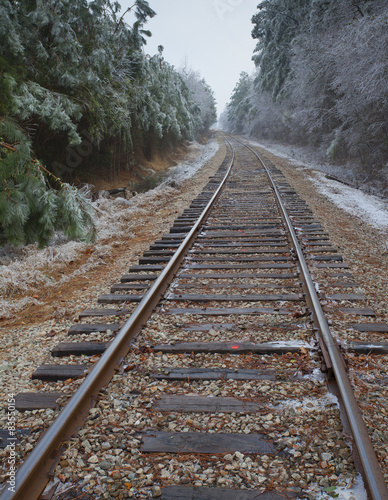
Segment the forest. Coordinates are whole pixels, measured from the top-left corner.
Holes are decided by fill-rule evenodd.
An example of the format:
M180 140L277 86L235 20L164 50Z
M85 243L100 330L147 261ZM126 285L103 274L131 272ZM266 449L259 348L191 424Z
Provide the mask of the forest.
M41 246L47 245L58 230L69 238L92 241L96 231L90 203L72 183L82 177L89 179L95 169L102 175L118 179L121 170L134 170L143 158L150 160L156 154L163 154L186 141L204 134L216 120L216 104L212 90L196 71L186 69L178 71L164 59L162 44L157 55L148 56L145 49L147 38L152 35L145 27L147 20L157 15L146 0L135 0L130 8L123 12L118 2L109 0L0 0L0 244L8 243L23 245L36 242Z
M255 74L242 73L222 118L223 128L237 134L243 134L261 140L308 146L330 161L353 169L365 185L371 184L378 185L380 194L388 195L388 12L386 0L263 0L258 5L258 11L252 18L253 27L252 34L257 43L253 57L256 68Z

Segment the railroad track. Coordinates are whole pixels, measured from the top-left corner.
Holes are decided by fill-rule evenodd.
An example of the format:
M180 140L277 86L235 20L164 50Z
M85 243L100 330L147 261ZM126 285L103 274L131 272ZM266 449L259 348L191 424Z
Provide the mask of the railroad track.
M75 394L59 414L60 393L48 391L16 395L16 409L29 412L45 408L59 413L18 471L12 488L5 489L0 499L38 499L59 460L58 474L63 478L74 476L75 483L80 468L88 472L78 476L86 495L100 493L102 498L223 499L253 499L314 498L314 491L331 490L349 484L361 472L370 499L388 499L388 490L349 381L343 351L385 354L388 348L386 342L339 344L332 336L316 289L326 282L326 312L349 316L353 331L387 333L388 325L373 323L373 311L363 306L364 296L353 291L358 285L310 209L268 159L264 164L253 149L234 139L230 139L227 155L217 174L178 219L169 233L155 243L108 294L100 296L98 309L82 311L79 322L68 331L78 341L58 344L51 353L59 362L39 367L32 376L49 384L87 375ZM82 364L75 360L81 355L99 357L92 367L84 356ZM109 449L114 450L105 461L100 453ZM53 498L55 486L40 498ZM73 436L87 420L79 440ZM21 447L29 437L19 435ZM109 418L103 417L113 403ZM75 445L81 452L71 453ZM62 444L69 439L72 446ZM89 433L88 428L100 430Z

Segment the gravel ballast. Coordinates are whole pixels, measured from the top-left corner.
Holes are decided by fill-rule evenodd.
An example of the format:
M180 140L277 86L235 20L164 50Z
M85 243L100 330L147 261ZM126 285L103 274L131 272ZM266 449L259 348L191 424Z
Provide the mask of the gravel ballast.
M331 498L332 491L347 500L363 500L362 481L354 467L348 436L344 433L336 398L327 393L325 381L316 370L318 359L311 343L311 326L306 318L303 304L295 301L288 316L265 314L255 317L230 315L210 319L215 327L202 331L184 331L181 323L190 326L209 321L189 313L183 319L174 315L155 315L143 330L109 387L102 392L85 426L66 448L57 469L55 482L61 483L58 491L76 487L94 498L158 498L162 488L173 484L263 490L292 488L300 498L320 499ZM0 367L5 399L9 393L39 390L60 392L64 395L59 401L60 407L82 381L70 380L47 384L29 379L37 365L54 363L49 350L60 342L68 342L67 332L83 309L95 307L98 295L109 293L109 289L148 248L150 243L166 233L176 217L215 172L225 150L221 144L217 153L192 179L184 180L178 188L168 188L164 194L158 191L139 201L136 223L131 222L129 238L124 232L114 239L108 238L97 259L89 245L84 259L76 262L83 273L73 273L65 287L36 288L37 311L30 307L23 319L3 319L3 349ZM358 286L349 291L367 296L359 307L373 307L377 318L364 320L387 323L386 293L388 286L388 259L383 241L386 235L359 219L351 217L318 192L314 183L301 170L269 153L264 154L283 171L289 182L308 203L316 218L329 233L331 242L349 265ZM259 433L275 443L277 454L269 455L235 453L200 456L194 462L183 455L168 454L149 456L139 450L142 432L150 428L168 432L231 432L241 434ZM386 364L388 356L362 356L347 352L346 356L353 385L384 472L388 480L387 433L388 413ZM234 327L244 333L238 340L256 342L299 341L303 352L278 356L262 356L205 354L166 354L150 351L155 344L202 341L227 342L236 340ZM213 414L151 412L152 406L163 394L215 397L236 397L246 401L256 400L261 406L260 414ZM150 374L162 366L176 367L215 366L222 368L269 370L276 374L274 380L246 381L224 380L221 390L217 381L176 381L154 380ZM351 341L384 342L387 334L357 332L349 326L361 319L338 314L336 306L349 307L352 302L327 299L329 294L345 292L329 285L333 280L324 270L309 264L325 305L333 307L328 317L333 333L342 344ZM174 293L202 293L204 288L215 294L279 294L300 293L299 281L291 278L286 287L268 291L255 288L268 282L265 278L253 280L246 278L217 280L218 289L202 270L199 289L179 289L191 281L178 278ZM17 459L21 462L32 448L41 433L57 415L58 410L36 410L17 414L17 429L28 429L30 433L17 447ZM70 356L54 360L61 364L94 364L100 357L84 358ZM111 332L77 336L77 341L106 341L113 337ZM185 307L185 302L169 301L162 309ZM6 422L6 411L1 409L0 419L3 429ZM260 307L274 307L274 302L260 302ZM284 280L271 280L272 285L284 286ZM154 207L152 217L146 210L151 201ZM222 302L222 307L236 307L236 303ZM218 303L208 302L205 307L219 307ZM124 323L126 317L117 317L114 322ZM91 323L101 322L100 318L86 320ZM253 305L240 301L237 307ZM5 468L1 480L7 481Z

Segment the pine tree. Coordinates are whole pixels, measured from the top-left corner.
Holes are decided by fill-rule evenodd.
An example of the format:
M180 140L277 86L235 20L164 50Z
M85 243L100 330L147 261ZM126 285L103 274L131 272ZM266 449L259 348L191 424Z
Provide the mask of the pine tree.
M190 91L179 73L163 59L162 52L150 58L144 55L144 46L151 33L144 28L145 22L155 15L147 0L137 0L122 14L119 3L111 0L26 0L22 1L0 0L0 102L1 172L2 176L0 221L3 238L18 244L37 240L41 245L48 242L54 230L61 229L70 237L79 238L94 232L88 204L75 189L58 178L67 175L66 181L75 177L77 169L88 165L103 164L107 170L123 161L132 166L134 154L151 154L156 149L169 148L184 140L193 138L198 131L212 120L212 90L203 82L201 87L210 107L210 115L200 114L205 110ZM129 10L134 22L130 26L125 20Z
M252 22L254 25L252 32L252 37L258 40L253 58L259 72L257 81L261 90L271 91L274 99L280 98L281 94L290 72L291 48L291 44L294 39L300 32L303 20L308 12L308 5L311 0L264 0L258 6L259 12L252 17Z
M229 104L227 126L232 130L255 134L273 140L289 140L294 143L308 144L325 152L330 159L344 162L351 161L364 170L367 178L379 175L383 182L388 164L388 130L387 125L388 107L386 77L388 70L387 6L385 0L265 0L258 5L259 11L252 19L254 24L253 37L258 40L254 57L258 71L250 97L246 84L253 84L250 80L240 79Z
M242 72L238 83L236 84L229 102L227 106L228 122L230 125L230 132L240 134L248 132L248 122L247 118L249 115L253 106L252 100L254 91L254 80L246 72Z
M184 81L190 92L191 97L197 106L199 106L202 125L202 131L207 131L217 120L217 114L216 103L213 91L204 78L202 78L199 72L190 69L186 66L179 71Z
M90 242L94 239L96 230L90 205L77 189L61 181L50 173L41 163L32 157L31 144L21 130L10 120L3 119L0 123L0 174L1 178L0 193L0 242L5 241L18 245L23 245L38 242L39 246L47 245L52 238L55 231L62 230L68 238L81 240Z

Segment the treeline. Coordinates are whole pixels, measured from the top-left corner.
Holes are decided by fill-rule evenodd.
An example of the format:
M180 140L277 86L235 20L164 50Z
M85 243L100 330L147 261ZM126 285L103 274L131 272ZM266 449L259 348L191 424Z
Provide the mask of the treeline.
M364 172L366 181L373 178L386 179L388 168L388 12L386 0L264 0L258 6L258 13L251 18L254 25L252 36L258 40L253 58L258 69L254 75L242 73L223 117L224 127L233 132L258 138L312 146L325 153L329 159L344 163L350 162Z
M213 92L203 79L188 72L180 74L163 57L163 46L159 47L159 53L151 57L145 55L146 38L152 34L143 27L155 14L146 0L135 0L127 12L122 13L118 2L107 0L58 0L50 2L42 0L0 0L0 165L1 175L0 196L0 240L20 244L37 241L42 245L47 243L55 230L60 229L70 237L93 238L94 226L88 203L75 188L62 181L75 179L81 171L90 172L97 167L106 176L134 167L139 158L151 159L155 152L162 153L206 130L217 119ZM131 25L125 21L129 16Z

